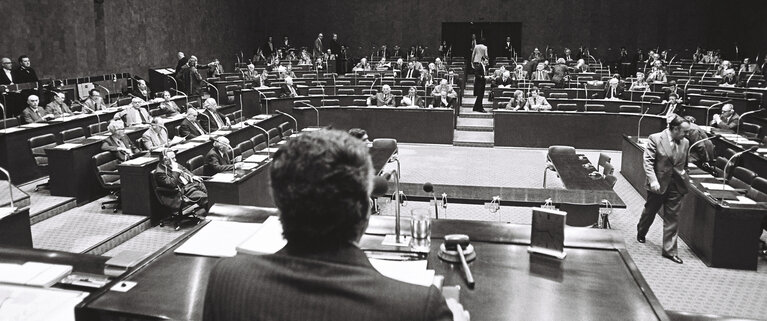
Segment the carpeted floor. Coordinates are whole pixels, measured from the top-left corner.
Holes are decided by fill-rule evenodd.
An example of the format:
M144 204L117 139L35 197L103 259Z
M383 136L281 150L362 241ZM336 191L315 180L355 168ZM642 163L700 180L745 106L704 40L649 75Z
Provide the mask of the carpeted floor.
M760 319L767 318L767 259L760 258L758 271L746 271L712 268L706 267L680 238L679 243L679 254L685 264L679 265L661 257L662 220L658 217L647 235L647 244L636 243L636 224L645 201L620 174L620 152L608 151L618 177L615 191L627 205L627 209L615 209L610 217L612 228L623 232L628 251L665 309L672 310ZM400 144L399 151L403 182L414 183L430 182L437 184L521 187L542 187L543 169L546 151L542 149L457 147L441 145ZM530 225L531 208L515 207L501 207L498 212L492 213L481 205L448 204L447 213L441 213L442 218L496 221ZM562 183L550 172L547 183L549 188L562 188ZM425 203L408 202L402 212L407 214L411 208L429 206ZM578 150L596 163L599 151ZM382 215L393 215L393 208L390 203L382 205Z

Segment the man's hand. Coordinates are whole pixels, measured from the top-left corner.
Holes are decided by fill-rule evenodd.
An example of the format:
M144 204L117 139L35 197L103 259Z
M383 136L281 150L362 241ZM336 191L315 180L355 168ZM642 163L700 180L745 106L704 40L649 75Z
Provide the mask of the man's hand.
M659 182L651 182L650 185L650 190L655 193L659 193L660 191L660 186Z
M450 298L446 299L446 303L453 314L453 321L470 321L470 315L468 311L464 310L462 305L454 299Z

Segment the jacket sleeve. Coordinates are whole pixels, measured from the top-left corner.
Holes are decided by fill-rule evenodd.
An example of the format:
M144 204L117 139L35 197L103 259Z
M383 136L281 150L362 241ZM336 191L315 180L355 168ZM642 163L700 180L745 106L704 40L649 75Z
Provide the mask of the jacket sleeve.
M108 139L102 143L101 149L104 151L113 151L113 152L118 150L118 148L117 146L110 143Z
M229 170L233 170L235 165L231 164L223 164L218 156L214 154L207 154L206 157L206 162L208 166L209 166L217 173L223 172Z
M448 307L445 299L440 292L435 286L431 286L424 306L425 315L423 320L430 320L449 321L454 320L453 313Z
M657 143L653 137L651 136L645 149L643 157L645 174L649 183L659 183L655 171L654 167L655 163L657 148Z

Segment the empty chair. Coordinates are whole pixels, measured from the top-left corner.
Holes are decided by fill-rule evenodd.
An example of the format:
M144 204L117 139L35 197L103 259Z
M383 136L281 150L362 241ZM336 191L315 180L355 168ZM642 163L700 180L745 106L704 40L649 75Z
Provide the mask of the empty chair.
M728 159L729 159L737 152L731 148L727 148L722 152L722 156Z
M603 171L602 174L606 176L607 175L613 175L614 173L614 166L609 163L605 163L602 167Z
M355 94L355 90L352 88L339 88L337 89L338 95L353 95Z
M323 106L339 106L340 104L340 103L338 99L322 99L321 102Z
M556 173L556 169L550 159L550 155L563 154L575 154L575 148L571 146L554 145L549 147L547 155L547 159L546 166L544 170L543 181L543 188L546 188L547 173L549 170Z
M48 158L45 149L49 148L53 148L57 145L55 136L52 134L46 134L44 135L36 136L28 139L28 144L31 153L35 161L37 168L41 170L44 174L48 175ZM47 188L49 183L37 184L34 190L37 191L41 188Z
M710 107L711 105L719 103L721 101L706 99L701 99L698 103L698 105L703 106Z
M245 140L237 145L236 147L241 153L242 158L245 159L249 157L254 154L253 147L253 143L249 140Z
M624 113L640 113L642 112L641 107L642 106L632 105L620 105L619 108L619 112Z
M282 139L286 139L291 135L292 135L294 131L290 123L288 122L282 122L278 127L280 131Z
M186 165L187 169L195 175L198 176L203 176L204 172L204 170L205 160L203 155L198 155L188 160L185 165Z
M741 122L740 125L739 133L746 137L754 139L760 139L764 137L764 134L762 134L762 126L756 124L745 122Z
M654 95L643 95L645 96L641 96L642 101L649 102L654 102L652 103L660 102L662 101L661 97Z
M230 120L233 124L239 122L240 118L240 111L238 110L235 111L226 115L225 116L230 119Z
M582 227L589 227L593 226L598 222L599 210L599 204L597 203L588 204L566 203L561 203L558 209L567 213L565 221L567 226Z
M82 127L77 127L71 129L65 130L60 133L62 137L62 143L66 143L85 138L85 132Z
M365 99L354 99L353 102L353 106L366 106L367 104L367 100Z
M604 112L605 110L605 105L597 104L586 104L585 107L585 111L592 112Z
M601 165L602 166L611 162L611 158L609 155L600 152L600 153L597 165L597 169L599 169Z
M351 85L351 81L349 80L337 80L335 83L340 86L347 86Z
M113 153L108 151L106 152L102 152L93 156L92 159L94 163L97 179L101 187L107 190L116 199L101 203L101 208L105 209L106 205L113 204L115 205L113 212L117 212L121 207L121 203L120 188L121 190L120 176L118 172L118 167L119 161Z
M306 107L308 103L309 104L311 105L311 101L309 100L296 100L294 101L293 102L293 106L296 107Z
M266 140L263 134L258 134L250 139L253 145L253 148L254 152L257 151L262 150L267 147L266 142Z
M560 103L556 105L558 111L570 111L574 112L578 110L578 108L576 104L566 103Z
M400 85L405 86L415 86L415 81L410 79L405 79L400 81Z
M732 176L728 182L728 184L735 188L744 189L748 189L757 175L752 171L746 168L742 167L735 167L732 172Z
M308 93L309 96L324 96L324 93L322 89L320 88L309 88Z
M613 175L605 175L604 178L608 183L613 188L617 181L617 177Z
M567 93L560 93L554 92L549 94L549 98L556 98L567 99L568 97Z
M277 128L273 128L269 130L268 131L269 137L269 141L268 143L270 146L280 141L281 139L280 133L278 129Z
M98 123L92 124L88 126L89 132L89 136L92 136L106 131L108 124L108 122L102 122Z
M724 157L720 156L715 159L715 165L713 169L717 177L725 177L724 173L724 169L726 166L728 160L729 159ZM728 171L731 171L731 167L728 167Z
M767 179L760 177L756 177L751 184L746 192L746 196L751 199L758 202L767 202Z

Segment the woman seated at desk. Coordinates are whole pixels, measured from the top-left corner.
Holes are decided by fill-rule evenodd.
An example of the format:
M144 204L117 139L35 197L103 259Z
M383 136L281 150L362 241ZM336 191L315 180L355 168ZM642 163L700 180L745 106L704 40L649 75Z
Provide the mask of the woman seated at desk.
M194 203L198 205L203 211L207 211L208 199L207 190L201 177L196 176L183 166L177 163L175 157L175 153L170 150L165 150L161 155L161 159L154 173L154 179L158 187L175 191L158 193L158 200L161 204L170 208L178 208L182 206L182 202L188 204Z

